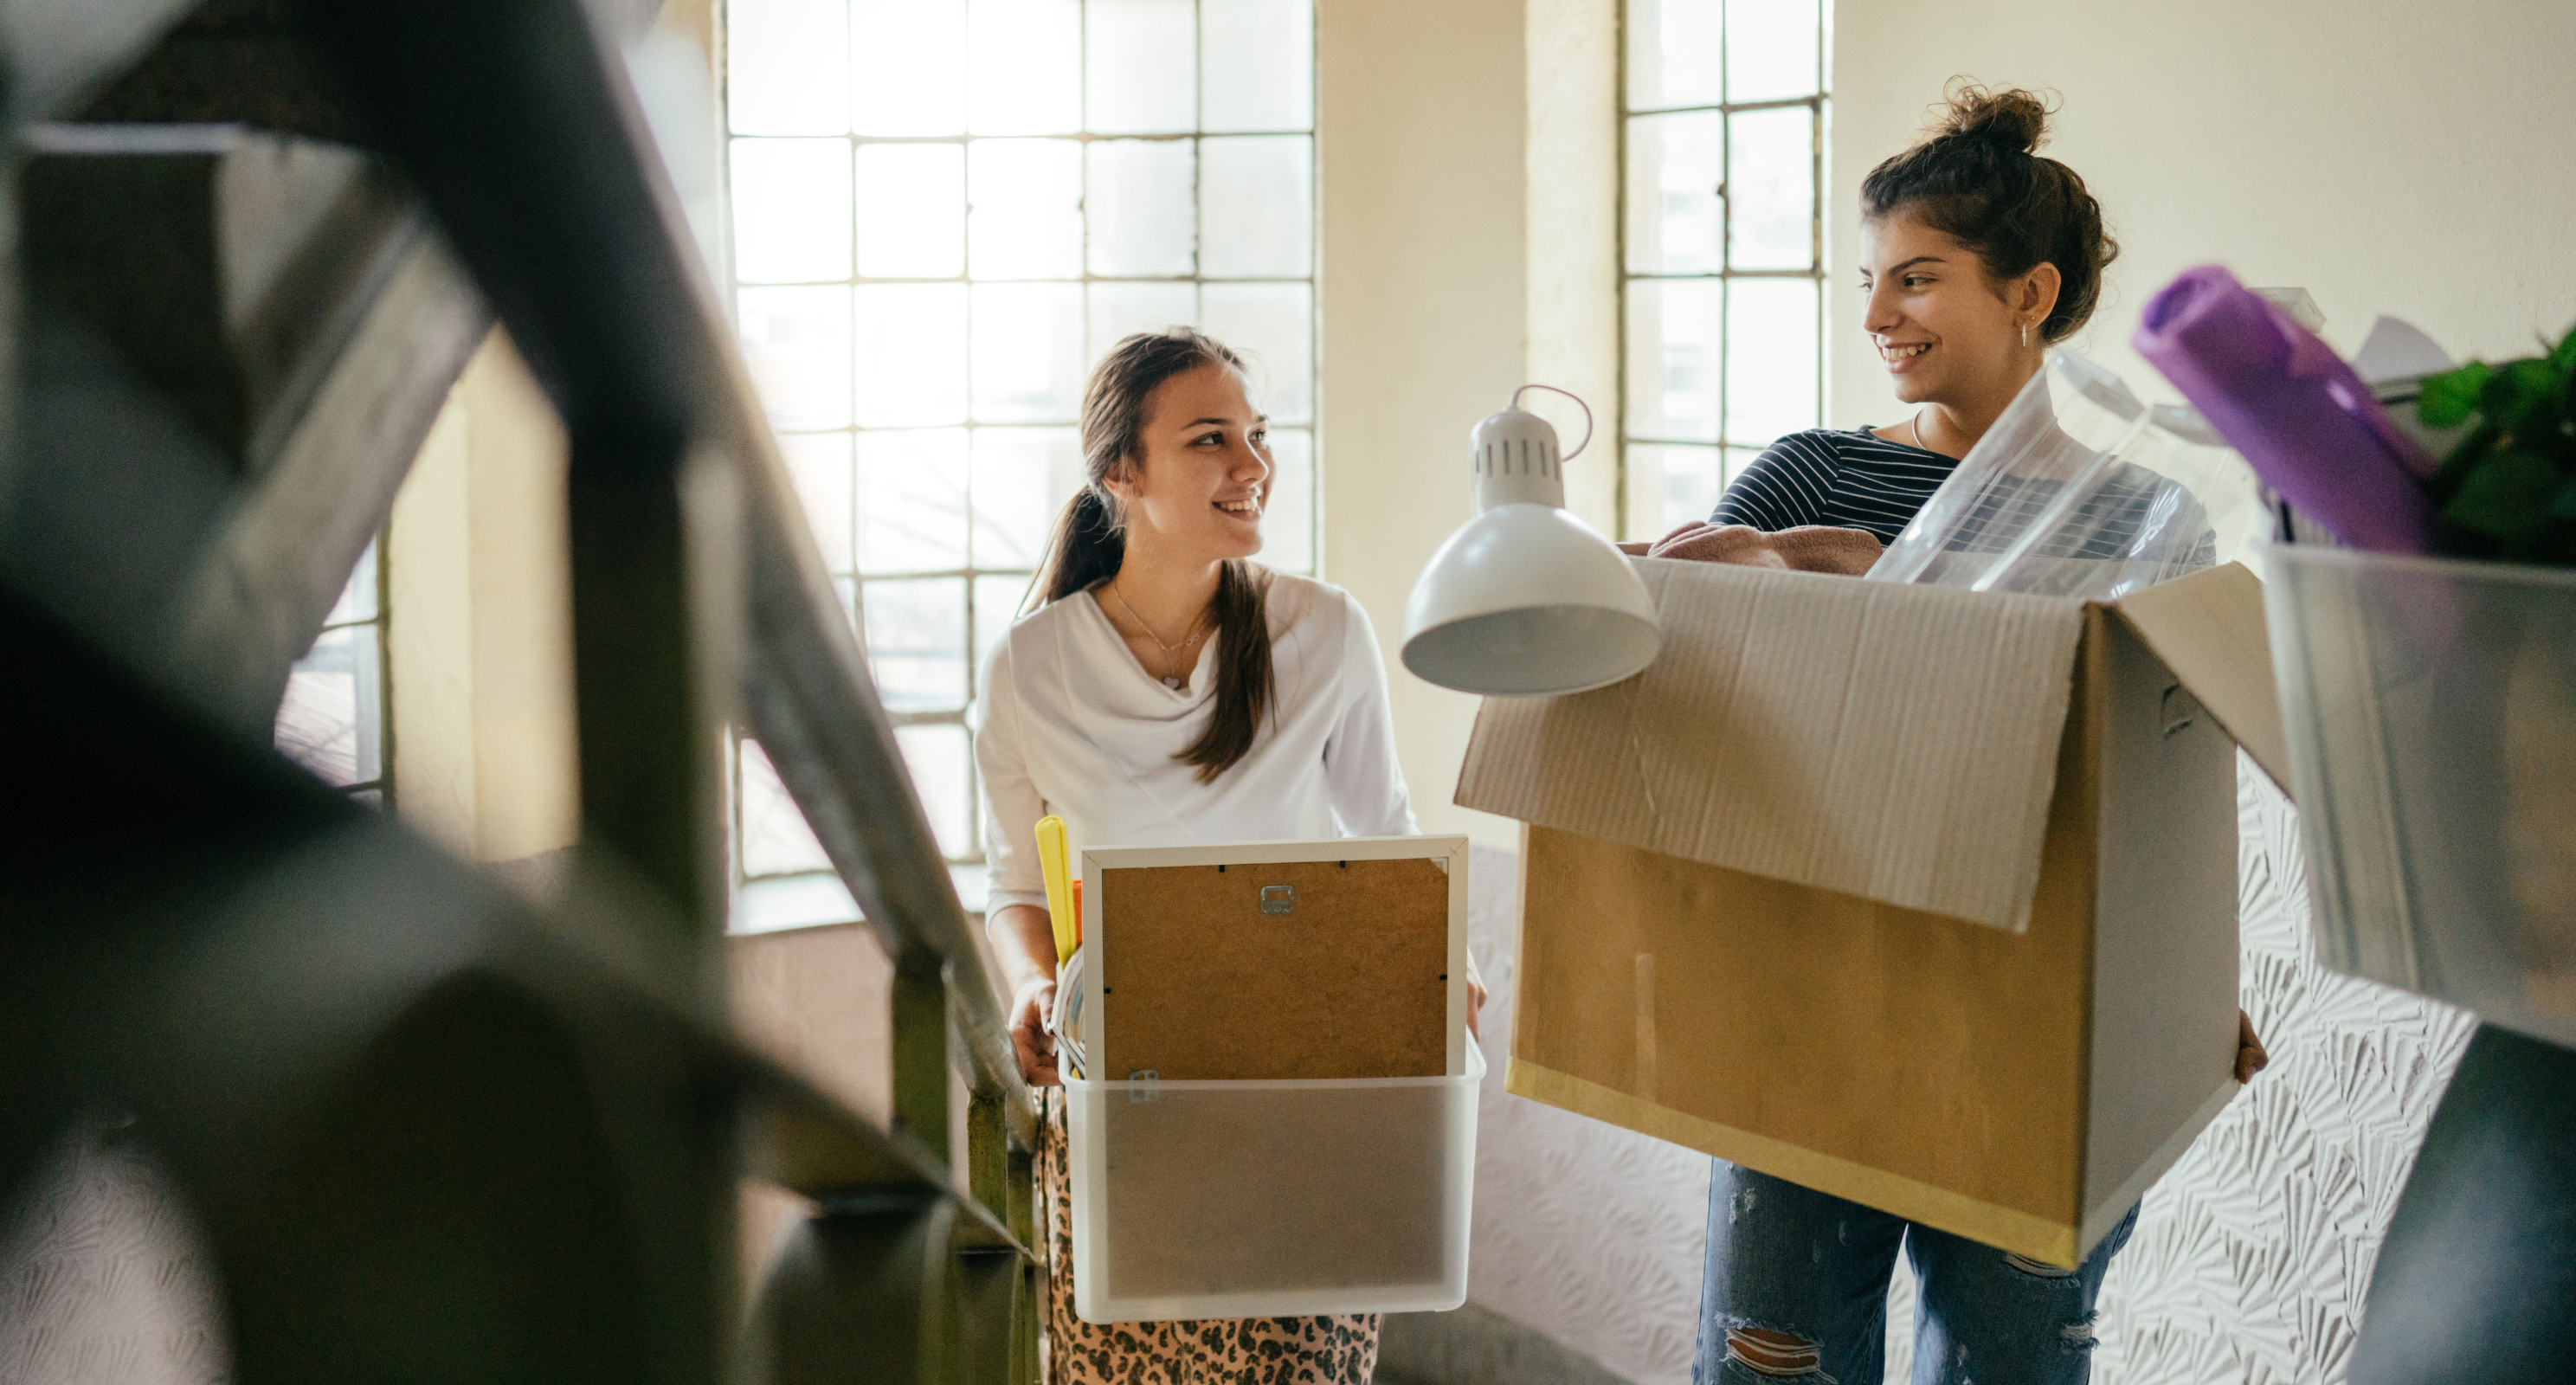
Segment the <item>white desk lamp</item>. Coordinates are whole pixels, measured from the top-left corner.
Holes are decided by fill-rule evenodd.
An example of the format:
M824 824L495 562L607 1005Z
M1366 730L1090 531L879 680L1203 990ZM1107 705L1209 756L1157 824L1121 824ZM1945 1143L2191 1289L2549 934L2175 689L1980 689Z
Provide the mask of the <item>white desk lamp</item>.
M1443 687L1487 695L1557 694L1584 691L1620 681L1646 668L1660 651L1660 633L1652 600L1627 560L1611 542L1563 508L1564 489L1557 434L1547 421L1516 406L1523 387L1506 410L1484 419L1471 434L1471 466L1477 515L1450 537L1434 555L1411 593L1405 616L1401 660L1414 674ZM1588 404L1586 443L1592 432Z

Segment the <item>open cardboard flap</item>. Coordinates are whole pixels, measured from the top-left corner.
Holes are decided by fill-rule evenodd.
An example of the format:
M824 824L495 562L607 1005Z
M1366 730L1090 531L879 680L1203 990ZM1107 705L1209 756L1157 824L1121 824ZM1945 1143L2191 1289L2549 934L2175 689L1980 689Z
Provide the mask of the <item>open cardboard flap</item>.
M1456 798L1460 805L1685 859L2017 931L2028 923L2084 609L2078 602L1707 563L1635 560L1660 614L1665 646L1645 673L1607 688L1563 697L1487 698L1476 721Z
M2286 740L2268 638L2261 583L2244 565L2232 562L2192 576L2152 586L2117 600L2112 606L2221 727L2286 795L2291 789Z

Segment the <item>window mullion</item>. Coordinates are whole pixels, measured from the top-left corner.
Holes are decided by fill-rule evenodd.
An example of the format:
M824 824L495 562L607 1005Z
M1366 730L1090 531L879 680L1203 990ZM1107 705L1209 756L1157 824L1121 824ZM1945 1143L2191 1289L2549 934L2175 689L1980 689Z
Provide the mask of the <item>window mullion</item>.
M1064 432L1077 426L1064 350L1022 338L1025 333L1078 332L1086 361L1099 334L1116 331L1129 314L1207 322L1208 262L1208 224L1201 211L1211 92L1233 112L1224 118L1236 124L1274 126L1285 105L1235 102L1236 88L1211 88L1210 42L1242 60L1268 61L1234 30L1210 39L1204 0L1188 7L1191 90L1165 87L1159 93L1117 86L1130 63L1092 41L1117 42L1121 18L1081 1L1048 12L1047 24L1072 23L1072 42L1055 39L1042 59L1024 43L1005 53L1014 36L998 30L984 37L971 15L962 27L964 49L946 71L964 73L968 99L962 125L955 134L871 133L880 129L931 129L885 101L856 104L841 141L854 174L849 208L851 261L845 278L834 281L851 306L841 328L853 354L843 371L852 411L833 425L813 416L798 431L838 436L848 455L841 463L817 452L812 467L846 466L848 500L827 502L848 528L847 556L836 557L835 584L847 582L849 603L863 639L873 618L886 649L871 653L892 726L905 732L917 755L935 740L945 758L957 731L928 736L914 728L964 727L966 707L922 709L926 701L944 701L962 687L967 708L981 692L979 658L984 638L1009 618L1000 584L984 589L988 579L1020 580L1032 558L1023 549L1043 538L1018 532L1027 521L996 520L1008 527L984 535L977 526L979 485L1008 501L996 488L1039 483L1035 477L1060 473L1062 462L1018 455L1024 437L1031 446L1061 447ZM960 265L950 276L865 271L945 268L905 256L896 238L927 221L904 213L912 198L939 185L900 159L931 156L866 155L876 146L956 146ZM1184 272L1150 275L1116 274L1119 268L1172 268L1171 257L1096 261L1106 272L1094 272L1095 256L1125 244L1098 239L1117 232L1100 222L1102 199L1129 185L1145 189L1153 207L1188 199L1191 221ZM1318 237L1314 226L1312 115L1301 129L1227 130L1226 139L1297 139L1302 149L1310 219L1304 259L1287 274L1250 271L1287 270L1280 241L1249 242L1257 254L1267 245L1269 264L1238 261L1233 279L1244 284L1296 284L1305 316L1303 345L1296 356L1274 346L1268 358L1312 380L1317 369L1313 295ZM951 341L963 321L963 416L944 422L945 406L914 410L921 422L900 422L912 378L946 380L919 355L908 361L887 346L890 326L913 321ZM1230 339L1260 351L1269 335L1286 345L1288 290L1229 286L1215 294L1226 319L1214 325ZM775 305L752 355L778 362L821 329L822 314L779 292L826 288L822 283L761 284ZM982 859L979 778L970 756L964 772L969 811L963 833L940 811L944 796L956 793L955 766L921 763L922 784L963 862ZM1164 172L1146 171L1140 184L1105 166L1095 187L1092 167L1095 149L1116 140L1140 152L1149 146L1186 148L1191 161L1186 188L1178 187L1177 153L1163 154ZM1069 194L1059 182L994 181L988 168L980 197L976 172L999 151L1027 159L1048 180L1071 177ZM1016 249L1008 241L1021 205L1043 208L1050 237ZM1007 107L1027 73L1047 92L1034 120L1018 119ZM1246 144L1227 146L1254 173L1265 155L1286 167L1283 148ZM793 125L771 122L737 140L812 138ZM727 91L778 94L748 68L743 83L732 82L734 63L726 70ZM1010 91L975 99L976 83L987 76L1013 84ZM1093 128L1095 119L1106 124L1166 125L1161 128L1115 133ZM987 216L1003 218L979 236L973 219L980 200ZM1311 545L1313 534L1274 536L1274 547ZM907 686L907 671L935 669L935 682ZM915 506L919 522L888 512L888 504ZM947 308L928 300L933 295L962 294L963 302ZM1313 72L1309 61L1302 100L1311 112ZM1176 23L1159 28L1157 42L1181 38ZM812 415L838 406L827 395L813 400ZM964 621L962 635L935 628L939 621ZM829 470L817 470L809 484L836 485ZM1060 120L1051 111L1068 98L1074 115ZM1311 414L1287 426L1312 435ZM1309 13L1303 38L1310 58L1314 37ZM938 469L936 473L909 465L907 453ZM944 662L960 657L966 664L961 678ZM1174 285L1128 292L1110 285ZM1012 266L989 261L996 254L1026 261ZM997 131L1025 126L1045 133L1004 134ZM1070 231L1072 263L1065 263L1064 230ZM997 212L988 197L1015 197ZM729 213L745 191L738 187L728 199ZM1074 63L1069 82L1057 62ZM1002 336L978 348L979 334ZM940 583L937 587L888 585L914 582ZM962 438L963 458L949 459ZM1111 107L1134 107L1135 119ZM936 478L926 488L905 483ZM819 389L825 375L807 375Z

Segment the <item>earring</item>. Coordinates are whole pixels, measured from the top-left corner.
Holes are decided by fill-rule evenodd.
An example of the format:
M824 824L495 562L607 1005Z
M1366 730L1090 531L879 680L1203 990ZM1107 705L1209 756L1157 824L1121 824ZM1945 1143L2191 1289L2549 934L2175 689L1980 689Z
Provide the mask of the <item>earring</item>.
M2026 321L2020 325L2020 333L2021 343L2026 349L2029 345L2030 333L2030 324Z

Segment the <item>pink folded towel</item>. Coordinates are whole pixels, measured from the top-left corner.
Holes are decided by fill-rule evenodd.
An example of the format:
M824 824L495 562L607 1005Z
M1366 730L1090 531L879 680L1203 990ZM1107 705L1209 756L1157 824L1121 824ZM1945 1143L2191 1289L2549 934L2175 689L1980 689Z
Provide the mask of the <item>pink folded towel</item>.
M1691 523L1680 526L1652 543L1634 542L1618 544L1622 552L1634 556L1715 562L1853 576L1865 575L1884 551L1880 539L1863 530L1825 526L1802 526L1780 531L1762 531L1750 526Z

